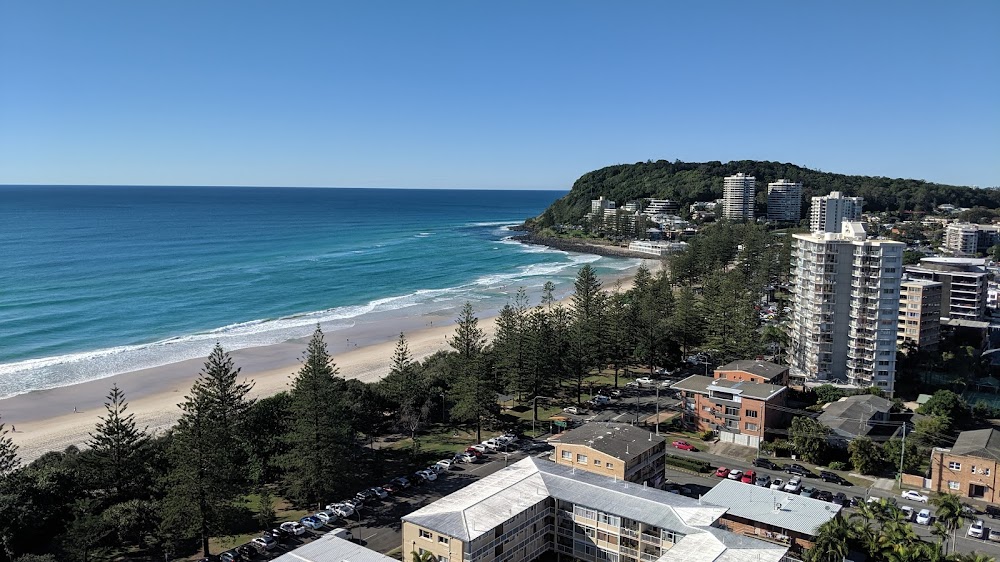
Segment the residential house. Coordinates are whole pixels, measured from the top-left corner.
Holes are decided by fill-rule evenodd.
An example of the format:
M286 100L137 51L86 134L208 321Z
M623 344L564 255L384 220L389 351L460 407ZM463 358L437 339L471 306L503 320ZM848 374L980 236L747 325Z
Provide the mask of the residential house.
M1000 503L1000 494L997 489L997 474L1000 461L1000 431L989 428L961 432L951 448L934 448L931 454L931 467L930 489L940 493L950 493L969 498L981 500L992 503Z

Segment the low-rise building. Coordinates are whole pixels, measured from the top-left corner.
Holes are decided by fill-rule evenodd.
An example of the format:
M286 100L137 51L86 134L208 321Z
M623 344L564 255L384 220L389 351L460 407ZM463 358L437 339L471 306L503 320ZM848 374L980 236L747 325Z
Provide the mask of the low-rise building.
M429 552L441 562L528 562L549 551L587 562L780 562L788 550L786 546L726 531L718 526L726 509L686 497L529 457L471 484L402 518L403 555L407 560L412 552Z
M622 423L588 423L550 439L550 443L554 445L553 459L559 464L619 479L655 487L661 487L665 479L665 439L644 429Z
M763 383L781 386L788 386L789 367L762 360L737 360L717 368L714 372L714 378L757 383Z
M683 410L682 421L690 428L700 431L715 431L722 441L753 447L757 447L764 438L766 429L781 426L786 417L784 408L787 392L787 386L693 375L674 384L671 388L679 391Z
M723 479L701 498L703 502L728 508L721 520L727 529L736 533L754 536L788 545L795 551L807 550L813 547L819 526L837 517L842 509L840 505L751 484Z
M930 489L940 493L949 493L993 503L1000 502L1000 494L997 489L998 462L1000 462L1000 432L991 428L961 432L952 448L935 448L931 455L931 467Z
M862 394L844 397L837 401L828 404L816 420L831 429L830 443L845 448L850 441L859 437L870 437L882 442L896 433L902 425L902 420L894 421L891 416L892 402L884 398L868 394Z
M685 242L642 241L631 241L628 247L629 250L659 257L663 257L674 253L682 251L689 245Z
M333 533L329 533L309 543L298 547L272 560L276 562L398 562L397 560L346 539L334 536Z

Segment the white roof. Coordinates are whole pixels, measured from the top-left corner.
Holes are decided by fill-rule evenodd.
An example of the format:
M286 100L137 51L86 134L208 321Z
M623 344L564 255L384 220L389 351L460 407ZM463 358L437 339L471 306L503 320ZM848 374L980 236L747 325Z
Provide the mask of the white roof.
M726 514L771 525L776 527L813 536L820 525L834 518L842 508L840 505L741 482L726 479L721 481L701 498L704 502L729 508Z
M316 540L290 551L274 559L273 562L398 562L397 560L374 551L353 542L328 534Z
M778 562L787 551L785 547L711 527L726 511L724 507L601 475L580 471L548 461L529 457L469 485L415 512L403 517L405 521L467 542L489 532L518 513L542 501L554 498L635 520L685 535L671 550L691 551L687 556L660 559L669 561L702 562ZM743 557L743 551L753 553Z

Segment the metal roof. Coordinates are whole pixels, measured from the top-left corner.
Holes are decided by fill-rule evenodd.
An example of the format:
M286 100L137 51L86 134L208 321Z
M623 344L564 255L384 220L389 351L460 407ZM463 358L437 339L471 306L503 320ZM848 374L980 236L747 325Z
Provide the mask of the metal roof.
M961 432L951 449L951 453L955 455L965 455L994 460L1000 460L1000 432L990 428L985 429L966 431Z
M584 445L623 461L627 462L664 443L665 439L647 430L627 424L617 423L604 423L592 422L558 435L556 439L549 441L555 444L563 443L568 444Z
M746 381L735 381L727 379L718 379L701 375L692 375L674 384L669 388L707 394L711 388L730 392L758 400L767 400L780 393L785 391L787 387L783 386L764 383L757 383Z
M885 414L890 412L893 404L888 400L877 396L865 394L845 397L826 405L823 412L816 418L819 422L831 428L836 434L849 438L867 435L873 430L869 422L877 414Z
M394 559L350 541L327 534L317 540L294 549L274 559L273 562L399 562Z
M671 550L690 551L691 555L660 559L690 562L778 562L788 548L728 532L711 526L726 512L726 508L706 502L556 464L552 462L528 457L402 518L407 522L465 541L474 540L530 506L552 498L573 503L673 531L685 535ZM753 552L752 556L742 556L746 552Z
M742 371L754 374L769 379L773 378L788 370L789 367L762 360L737 360L722 366L715 369L717 371Z
M818 527L836 516L842 508L837 504L787 493L781 491L726 479L721 481L702 497L703 502L726 507L730 515L809 535L814 535Z

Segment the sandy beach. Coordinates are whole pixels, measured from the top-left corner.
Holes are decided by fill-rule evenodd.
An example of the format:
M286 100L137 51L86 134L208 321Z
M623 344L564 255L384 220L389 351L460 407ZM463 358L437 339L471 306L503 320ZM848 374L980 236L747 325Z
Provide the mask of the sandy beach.
M204 357L117 375L74 385L32 392L0 400L0 415L7 428L17 429L9 435L19 447L22 460L28 462L49 451L61 451L72 445L83 446L101 416L105 414L104 402L111 386L116 383L124 391L137 424L154 434L165 431L177 421L181 411L178 407L204 365ZM454 332L454 316L443 313L439 315L385 318L359 324L355 327L326 334L326 341L341 376L372 382L385 376L400 332L405 333L412 355L419 360L448 347L447 340ZM300 366L299 358L307 345L304 339L280 344L232 351L231 356L245 378L254 381L254 397L269 396L288 388L291 378ZM632 274L603 280L605 289L613 289L619 280L623 291L631 286ZM495 329L495 316L480 317L480 326L491 339ZM653 268L659 262L649 262L647 266Z

